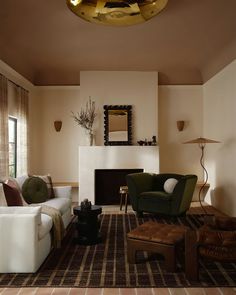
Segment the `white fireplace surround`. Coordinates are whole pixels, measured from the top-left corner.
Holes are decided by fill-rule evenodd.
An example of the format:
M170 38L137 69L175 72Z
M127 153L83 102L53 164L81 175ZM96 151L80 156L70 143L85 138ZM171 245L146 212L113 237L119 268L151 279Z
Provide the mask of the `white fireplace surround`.
M142 168L146 172L159 173L159 148L156 146L88 146L80 146L79 149L79 203L86 198L90 200L94 205L95 199L95 195L94 191L95 185L94 173L95 169L131 169Z

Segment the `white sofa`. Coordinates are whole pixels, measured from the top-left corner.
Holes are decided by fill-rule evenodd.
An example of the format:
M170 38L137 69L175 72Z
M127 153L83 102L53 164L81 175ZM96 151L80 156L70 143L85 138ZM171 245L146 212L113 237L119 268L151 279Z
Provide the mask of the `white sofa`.
M0 273L31 273L36 272L48 255L52 247L51 233L52 225L53 225L51 217L45 214L42 214L40 204L35 204L35 207L28 206L10 207L4 206L6 203L4 199L5 197L2 189L0 186ZM44 204L60 210L65 228L67 227L71 220L71 187L54 187L55 198L47 200Z

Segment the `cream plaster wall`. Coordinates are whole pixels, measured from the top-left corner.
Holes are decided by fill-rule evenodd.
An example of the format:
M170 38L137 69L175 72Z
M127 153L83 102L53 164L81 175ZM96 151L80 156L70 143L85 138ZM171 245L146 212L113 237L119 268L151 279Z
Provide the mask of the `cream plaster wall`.
M67 181L74 182L78 181L78 148L83 135L80 127L75 124L71 116L71 111L79 110L80 106L80 92L79 87L74 86L72 87L36 87L35 92L35 97L31 101L30 107L31 115L32 151L33 155L30 169L31 173L42 174L48 173L52 175L53 180L59 182ZM54 126L54 121L61 120L62 122L62 128L60 132L56 132Z
M31 125L31 133L32 157L30 169L32 173L41 174L50 173L55 181L77 181L78 177L78 146L89 144L84 129L77 125L71 116L71 111L77 112L87 102L89 95L96 103L96 109L98 116L96 119L96 145L103 145L104 129L104 125L103 104L133 104L133 125L134 133L140 135L142 139L150 137L157 133L157 73L151 73L121 72L103 73L99 72L100 81L97 77L98 72L92 72L91 77L87 71L82 77L81 86L69 87L35 87L35 94L30 103ZM63 123L61 132L56 132L53 125L54 120L61 120ZM102 85L102 81L106 81L111 86ZM94 86L95 90L90 88L91 81ZM101 95L101 91L105 91L106 95ZM140 81L144 81L142 86ZM100 87L100 91L95 91ZM123 88L127 86L127 91ZM120 86L121 90L117 91ZM83 96L81 93L83 88ZM149 98L147 103L147 96Z
M206 152L205 161L207 169L209 173L209 181L211 185L210 193L207 197L207 201L222 211L232 216L236 216L236 178L235 174L236 160L236 60L234 61L206 83L203 85L204 97L204 136L222 142L219 144L210 144L206 146Z
M203 177L202 170L199 163L200 155L200 151L196 145L184 145L181 143L201 136L203 132L202 119L203 121L203 99L202 86L159 86L159 112L158 116L159 120L159 134L158 134L160 150L160 172L173 172L183 174L197 174L200 181ZM183 120L185 121L185 126L182 132L177 130L176 121Z
M157 135L158 122L157 118L158 108L158 77L157 72L117 71L82 71L80 75L80 88L81 100L85 103L90 96L92 100L95 100L98 112L98 115L95 126L96 136L96 145L104 145L104 122L103 105L132 105L132 124L133 144L137 144L137 140L151 139L153 135Z

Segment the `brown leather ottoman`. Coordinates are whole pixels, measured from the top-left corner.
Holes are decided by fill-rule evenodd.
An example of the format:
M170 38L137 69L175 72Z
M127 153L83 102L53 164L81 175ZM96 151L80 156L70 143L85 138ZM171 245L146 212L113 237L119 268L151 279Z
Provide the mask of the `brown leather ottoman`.
M187 228L185 226L181 226L165 224L149 221L139 226L127 234L127 239L128 263L135 263L136 251L141 250L149 252L155 252L160 254L164 256L166 269L174 273L176 264L175 262L176 254L176 248L181 244L183 244L185 232Z

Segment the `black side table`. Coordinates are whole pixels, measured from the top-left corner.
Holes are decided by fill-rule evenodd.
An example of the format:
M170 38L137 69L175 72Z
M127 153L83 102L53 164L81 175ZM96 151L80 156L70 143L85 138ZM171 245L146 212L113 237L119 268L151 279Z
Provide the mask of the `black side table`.
M101 236L99 232L100 224L98 219L98 215L102 213L102 208L99 206L93 205L91 209L92 210L81 210L80 206L74 208L73 210L74 214L78 217L77 225L77 240L76 238L77 243L84 245L89 245L96 244L100 242L101 242Z

